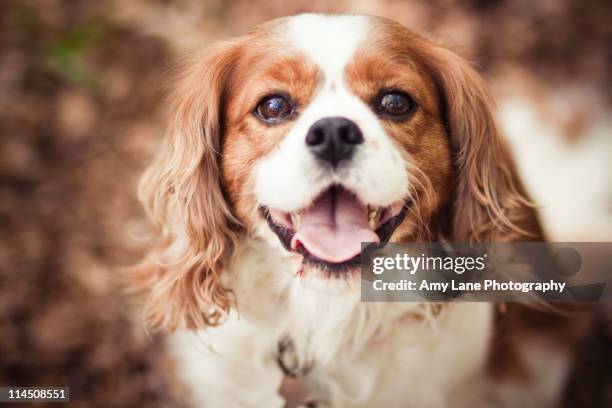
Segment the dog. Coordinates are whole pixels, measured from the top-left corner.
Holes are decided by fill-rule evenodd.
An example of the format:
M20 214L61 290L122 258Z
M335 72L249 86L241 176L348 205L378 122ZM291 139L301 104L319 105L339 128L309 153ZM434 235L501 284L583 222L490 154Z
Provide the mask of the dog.
M468 62L453 52L387 19L370 16L305 14L270 21L247 34L189 58L178 67L165 145L142 178L139 195L155 228L155 245L134 274L134 284L148 295L144 314L151 327L178 331L171 343L184 380L189 383L197 406L282 407L293 403L335 407L557 406L571 366L571 335L561 317L516 305L485 303L363 303L360 298L359 262L362 242L501 242L540 241L544 239L536 213L518 177L511 156L499 132L488 87Z

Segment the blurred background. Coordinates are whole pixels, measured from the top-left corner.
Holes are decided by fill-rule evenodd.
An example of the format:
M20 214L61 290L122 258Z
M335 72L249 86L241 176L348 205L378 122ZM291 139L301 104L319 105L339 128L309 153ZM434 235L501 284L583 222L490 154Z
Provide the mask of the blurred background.
M474 61L491 86L497 101L500 119L533 199L539 204L548 238L558 241L609 241L612 237L612 24L612 2L603 0L429 1L302 0L286 1L161 0L99 1L75 0L1 0L0 5L0 385L69 385L74 406L112 407L119 406L186 406L182 385L177 380L162 334L147 334L139 314L139 305L123 297L117 283L118 270L139 260L148 226L135 196L136 181L158 147L163 134L165 107L163 91L168 71L179 56L250 29L253 25L276 17L304 12L353 12L387 16L448 45ZM592 347L601 349L606 360L584 358L600 390L606 390L612 402L612 325L596 329ZM580 388L568 397L568 406L583 392Z

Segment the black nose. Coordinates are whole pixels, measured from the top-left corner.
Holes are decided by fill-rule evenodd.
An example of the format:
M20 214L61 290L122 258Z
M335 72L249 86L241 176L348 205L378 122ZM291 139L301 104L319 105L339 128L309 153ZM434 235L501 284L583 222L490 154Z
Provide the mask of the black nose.
M305 141L310 150L318 157L335 167L342 161L350 158L354 151L355 147L363 142L363 136L358 126L351 120L341 117L331 117L318 120L312 125L307 134Z

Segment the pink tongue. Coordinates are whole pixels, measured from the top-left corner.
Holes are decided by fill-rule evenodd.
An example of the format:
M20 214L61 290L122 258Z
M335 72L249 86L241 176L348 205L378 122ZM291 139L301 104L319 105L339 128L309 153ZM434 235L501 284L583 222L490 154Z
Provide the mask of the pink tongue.
M338 263L349 260L361 252L361 242L380 242L377 234L369 228L367 208L351 193L341 188L333 188L320 195L311 206L301 212L300 224L291 242L292 249L297 249L301 243L309 253L326 262Z

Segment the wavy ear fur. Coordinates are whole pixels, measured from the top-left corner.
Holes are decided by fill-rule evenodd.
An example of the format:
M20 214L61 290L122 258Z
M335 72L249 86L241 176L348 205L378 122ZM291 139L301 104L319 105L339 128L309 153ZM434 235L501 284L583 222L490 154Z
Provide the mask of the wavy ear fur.
M170 120L164 145L156 159L143 176L139 188L139 197L155 226L156 240L155 247L143 263L137 267L132 280L136 288L149 294L145 314L147 322L155 328L198 327L217 324L227 312L232 302L231 292L221 283L221 275L235 245L237 222L232 215L221 186L219 160L223 123L223 109L234 66L240 52L239 42L223 44L205 56L197 55L184 62L179 68L179 74L171 98Z
M502 139L494 116L492 99L484 81L463 58L443 47L425 47L426 58L439 90L444 118L453 154L456 175L451 213L444 232L445 238L457 242L481 242L542 240L542 235L536 214L521 185L508 149Z

